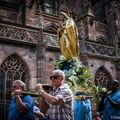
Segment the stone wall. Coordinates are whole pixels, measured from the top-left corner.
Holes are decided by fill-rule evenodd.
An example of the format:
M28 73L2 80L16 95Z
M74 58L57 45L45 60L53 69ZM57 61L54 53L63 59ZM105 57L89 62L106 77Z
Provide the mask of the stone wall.
M55 68L55 64L58 59L59 61L60 53L61 52L53 51L47 51L45 56L46 58L46 71L45 69L46 73L46 78L45 82L48 83L50 83L51 82L49 78L52 72L52 70L56 69Z
M31 9L29 9L29 6L30 0L27 0L26 3L26 16L25 14L26 21L25 19L26 23L24 23L28 26L35 27L37 23L36 16L35 8L36 10L35 5L34 3Z

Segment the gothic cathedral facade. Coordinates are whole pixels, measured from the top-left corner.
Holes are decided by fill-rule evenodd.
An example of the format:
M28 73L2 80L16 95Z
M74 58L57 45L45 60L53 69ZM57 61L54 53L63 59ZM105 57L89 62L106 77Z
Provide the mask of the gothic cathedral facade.
M69 10L71 16L75 21L77 25L78 29L78 36L80 48L79 50L80 54L80 59L83 64L89 68L94 75L93 82L97 85L107 86L109 82L113 79L117 79L120 81L120 0L57 0L0 0L0 120L6 120L6 113L10 98L12 81L19 79L24 81L27 85L27 90L34 90L35 86L38 82L43 83L50 83L49 77L52 71L55 67L54 65L61 55L59 47L57 41L57 31L59 24L60 19L58 15L60 6L62 5L66 6Z

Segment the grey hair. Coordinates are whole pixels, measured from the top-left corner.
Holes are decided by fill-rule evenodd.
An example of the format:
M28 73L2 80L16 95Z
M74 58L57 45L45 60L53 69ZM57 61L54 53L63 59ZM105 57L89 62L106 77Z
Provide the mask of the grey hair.
M17 80L13 81L13 82L19 85L19 87L20 85L22 89L25 90L26 90L26 85L23 81L19 80Z
M53 73L59 76L62 76L65 80L65 75L63 71L59 69L55 69L57 70L53 70Z

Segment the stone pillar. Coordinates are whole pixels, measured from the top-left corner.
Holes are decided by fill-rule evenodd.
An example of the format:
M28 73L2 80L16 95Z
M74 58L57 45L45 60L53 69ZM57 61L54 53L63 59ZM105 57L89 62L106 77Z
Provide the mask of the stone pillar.
M40 46L38 46L37 57L37 82L40 83L44 83L45 75L45 62L44 57L45 59L44 54L44 48Z
M78 21L77 22L78 32L78 36L80 49L80 53L83 52L81 53L85 52L85 26L82 20Z
M45 70L45 53L46 49L43 37L43 33L44 19L41 11L41 9L37 20L37 24L36 25L39 29L38 34L39 32L39 38L37 48L37 82L40 83L44 83L45 77L45 73L46 75Z
M78 32L79 33L78 36L79 41L80 53L80 60L86 67L88 65L87 58L86 50L85 45L85 26L82 20L78 21L77 20Z

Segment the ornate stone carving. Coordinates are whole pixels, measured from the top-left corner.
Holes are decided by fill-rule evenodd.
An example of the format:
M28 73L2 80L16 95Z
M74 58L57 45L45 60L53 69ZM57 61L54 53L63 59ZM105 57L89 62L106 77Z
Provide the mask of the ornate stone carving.
M0 38L8 39L18 41L24 42L33 43L37 44L38 38L39 40L38 35L38 31L36 31L32 29L30 29L19 27L14 26L10 25L2 24L0 22Z
M111 57L115 57L116 53L115 52L115 48L113 47L102 45L94 43L90 42L92 43L89 42L87 42L85 43L86 51L89 55L89 52L91 54L98 55Z
M49 46L54 47L59 47L57 41L57 36L52 34L44 33L43 38L44 38L44 42Z
M4 76L3 80L4 80L3 86L6 86L6 88L2 90L6 90L4 92L6 93L3 93L7 95L7 99L9 100L10 99L11 91L12 82L15 80L20 79L18 80L22 80L27 83L28 81L26 80L30 78L26 78L29 77L28 72L28 70L25 64L21 58L15 54L12 54L14 55L10 55L7 59L6 57L5 61L1 64L0 69ZM4 99L6 100L5 97Z
M23 76L23 75L27 70L26 66L23 62L23 60L18 57L18 56L14 54L14 55L9 56L2 64L0 67L1 70L6 74L7 80L11 80L20 79L21 80Z
M20 27L13 26L9 25L3 24L0 23L0 38L7 39L12 41L13 40L17 41L30 43L37 44L39 40L39 34L37 30L33 30ZM115 57L116 52L114 47L113 47L102 45L95 43L85 41L85 49L80 48L83 50L80 52L84 52L89 54L90 53L96 55L100 55L104 56ZM43 43L48 45L50 47L59 48L59 46L57 42L57 36L53 34L49 34L44 32L43 35ZM82 41L84 41L85 37L84 32L82 32L81 29L78 31L81 31L80 34L79 39ZM120 57L120 54L118 54L118 57ZM118 51L120 51L119 48ZM82 44L81 42L80 44Z

